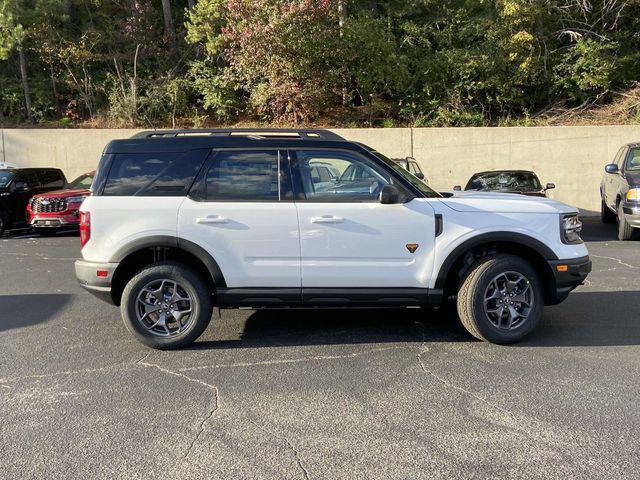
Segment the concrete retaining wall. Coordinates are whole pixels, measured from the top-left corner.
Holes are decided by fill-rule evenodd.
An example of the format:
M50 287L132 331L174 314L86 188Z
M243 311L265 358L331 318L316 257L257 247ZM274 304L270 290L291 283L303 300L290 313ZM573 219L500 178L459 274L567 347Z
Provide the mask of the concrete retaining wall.
M459 128L338 129L334 131L348 139L363 142L390 157L414 156L420 164L431 186L438 190L450 189L455 185L464 185L472 174L479 171L498 169L530 169L536 171L543 183L554 182L558 188L549 196L578 207L586 214L599 212L599 184L605 164L609 162L622 144L632 141L640 141L640 126L589 126L585 127L511 127ZM0 160L19 166L55 166L63 169L70 179L86 171L94 169L104 146L111 139L129 137L139 130L89 129L50 130L44 129L1 129Z

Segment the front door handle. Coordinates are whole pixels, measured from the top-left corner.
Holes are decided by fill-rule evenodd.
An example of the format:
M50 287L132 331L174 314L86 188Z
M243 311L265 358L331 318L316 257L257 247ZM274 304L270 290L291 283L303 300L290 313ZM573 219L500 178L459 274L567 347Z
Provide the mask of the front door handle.
M341 217L333 216L329 215L325 215L321 217L312 217L311 219L311 223L343 223L344 219Z
M229 220L227 218L217 215L212 215L214 216L210 216L198 218L197 217L196 222L198 224L219 224L228 223Z

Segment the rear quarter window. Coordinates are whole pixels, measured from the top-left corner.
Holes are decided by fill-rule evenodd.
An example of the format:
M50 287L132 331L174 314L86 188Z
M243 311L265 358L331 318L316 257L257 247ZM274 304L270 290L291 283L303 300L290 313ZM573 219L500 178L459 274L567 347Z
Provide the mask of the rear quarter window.
M109 196L181 196L186 195L206 157L207 151L203 150L195 150L184 153L153 153L115 154L112 159L102 195Z

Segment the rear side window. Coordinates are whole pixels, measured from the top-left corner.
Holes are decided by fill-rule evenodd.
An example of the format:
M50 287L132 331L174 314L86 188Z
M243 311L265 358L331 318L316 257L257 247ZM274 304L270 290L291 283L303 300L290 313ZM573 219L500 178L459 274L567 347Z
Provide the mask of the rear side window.
M15 178L15 182L25 182L29 188L38 188L40 184L37 175L34 171L23 171L25 172L20 172L16 174Z
M187 193L206 157L206 150L195 150L185 153L151 153L129 154L114 154L102 194L103 196L183 196Z
M288 163L280 157L277 151L220 151L215 157L205 179L206 201L277 201L291 198L291 193L288 171Z
M65 180L62 172L55 170L44 170L39 172L39 176L41 180L43 188L64 188Z

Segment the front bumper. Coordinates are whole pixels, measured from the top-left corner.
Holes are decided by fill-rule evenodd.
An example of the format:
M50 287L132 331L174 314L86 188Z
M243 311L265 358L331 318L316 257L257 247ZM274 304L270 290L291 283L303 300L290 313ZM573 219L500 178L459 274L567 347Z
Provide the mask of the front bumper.
M119 264L115 263L90 262L82 260L76 260L75 265L75 271L77 279L81 286L94 295L102 300L112 304L114 303L111 293L111 286L114 273Z
M570 292L583 283L592 269L592 263L589 256L586 256L573 259L548 261L550 267L553 273L554 281L554 285L547 285L546 305L555 305L565 300L568 296Z
M79 217L77 211L74 212L66 211L65 212L55 213L36 213L28 212L29 216L29 223L32 227L39 228L45 227L46 228L53 228L67 226L79 226Z
M640 228L640 204L637 202L634 203L626 202L623 205L623 210L625 217L627 221L630 226L636 228Z

